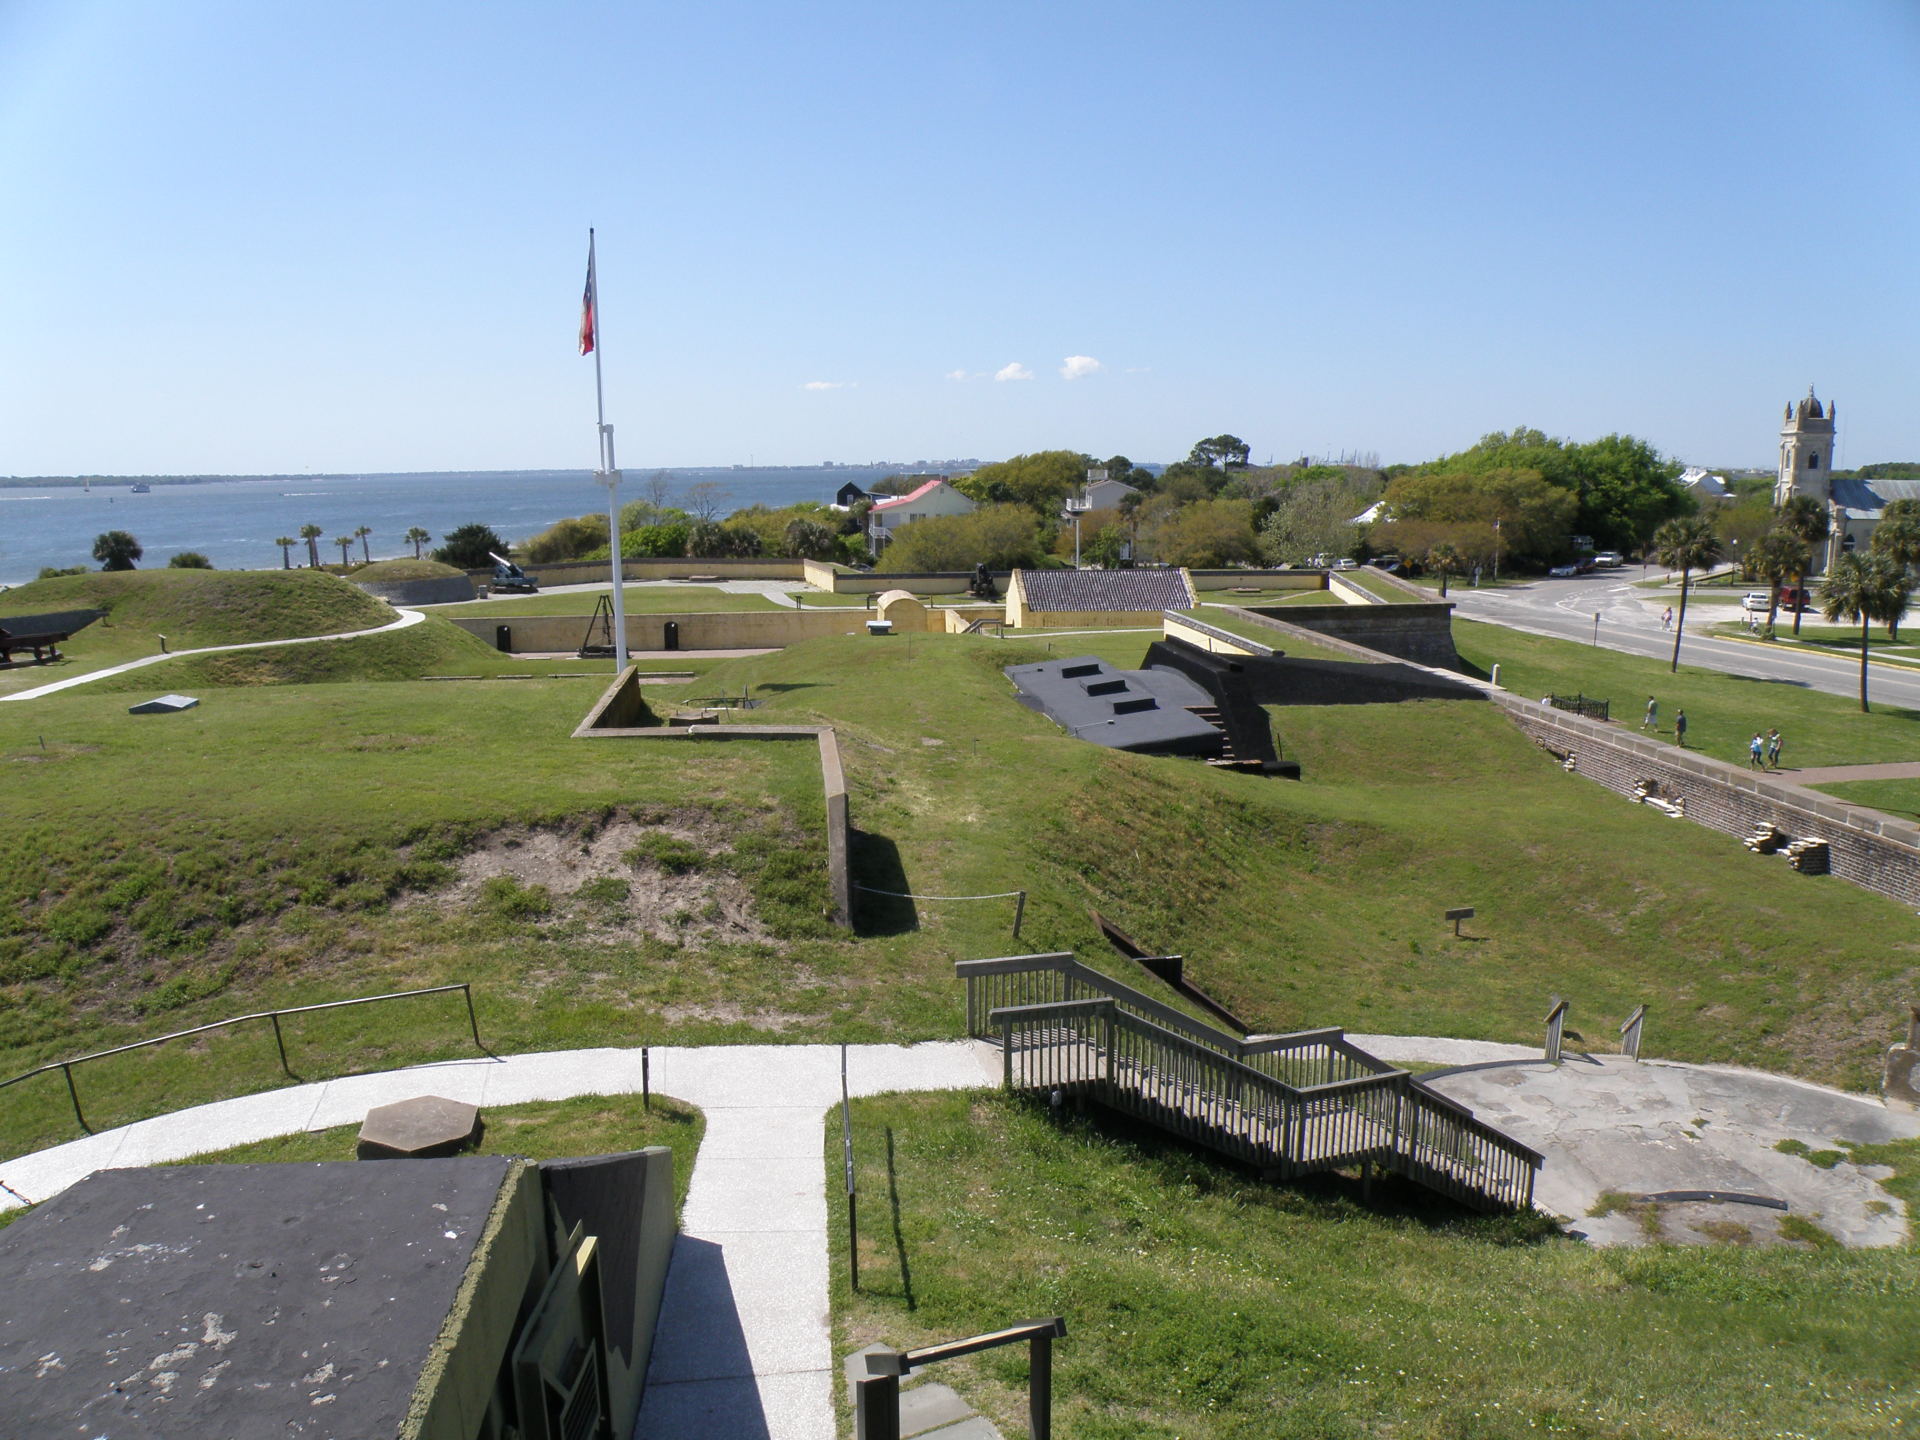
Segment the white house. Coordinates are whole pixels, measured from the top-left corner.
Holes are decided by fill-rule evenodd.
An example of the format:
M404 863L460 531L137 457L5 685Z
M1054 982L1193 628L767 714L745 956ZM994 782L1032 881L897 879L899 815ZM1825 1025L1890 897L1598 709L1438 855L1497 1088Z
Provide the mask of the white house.
M1066 500L1064 518L1070 519L1074 514L1117 507L1126 495L1137 493L1137 488L1107 477L1103 472L1097 472L1102 477L1083 486L1079 494Z
M969 514L976 508L976 503L943 479L937 478L926 482L908 494L876 501L867 516L867 538L870 551L878 555L900 527L920 519Z

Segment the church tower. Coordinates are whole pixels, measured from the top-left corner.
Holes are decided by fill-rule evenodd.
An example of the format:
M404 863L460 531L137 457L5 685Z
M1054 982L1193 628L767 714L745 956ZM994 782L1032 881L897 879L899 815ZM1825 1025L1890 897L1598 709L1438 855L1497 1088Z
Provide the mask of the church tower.
M1830 475L1834 448L1836 407L1830 402L1823 408L1810 385L1807 398L1787 406L1781 436L1779 469L1774 499L1776 509L1795 495L1807 495L1826 507L1831 498Z

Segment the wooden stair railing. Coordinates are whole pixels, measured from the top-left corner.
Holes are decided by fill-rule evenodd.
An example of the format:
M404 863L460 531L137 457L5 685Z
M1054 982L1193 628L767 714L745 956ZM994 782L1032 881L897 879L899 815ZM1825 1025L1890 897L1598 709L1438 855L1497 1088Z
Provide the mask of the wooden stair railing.
M960 962L957 968L967 983L968 1033L999 1040L1006 1088L1087 1095L1282 1178L1358 1163L1377 1163L1462 1202L1480 1208L1529 1208L1542 1155L1474 1117L1471 1112L1347 1041L1337 1028L1241 1041L1077 963L1069 953Z

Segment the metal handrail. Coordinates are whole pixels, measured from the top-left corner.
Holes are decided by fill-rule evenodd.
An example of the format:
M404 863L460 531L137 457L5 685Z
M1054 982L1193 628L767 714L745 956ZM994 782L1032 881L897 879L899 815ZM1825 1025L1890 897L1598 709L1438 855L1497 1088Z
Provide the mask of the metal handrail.
M968 980L970 1033L1001 1032L1006 1085L1013 1084L1011 1026L1102 1013L1109 1027L1115 1023L1157 1044L1188 1053L1213 1068L1222 1098L1251 1085L1283 1106L1343 1100L1372 1092L1395 1095L1394 1114L1410 1108L1407 1127L1393 1120L1394 1149L1411 1162L1421 1162L1423 1150L1478 1170L1502 1164L1486 1151L1536 1170L1545 1159L1539 1152L1474 1116L1468 1108L1429 1089L1419 1078L1353 1045L1338 1028L1240 1041L1080 964L1069 952L958 962L955 970ZM1036 971L1058 972L1069 989L1075 980L1099 996L986 1008L973 995L973 980ZM1371 1072L1303 1086L1257 1068L1249 1061L1317 1045L1367 1068ZM1446 1126L1469 1148L1464 1157L1421 1137L1420 1115ZM1165 1013L1175 1024L1161 1024L1141 1010ZM1529 1175L1521 1203L1530 1205L1532 1187ZM1497 1194L1510 1200L1507 1183L1496 1183Z
M289 1066L280 1017L420 996L461 991L465 997L471 1032L478 1050L492 1057L480 1036L469 982L458 983L250 1013L75 1057L47 1063L0 1082L0 1090L58 1069L63 1072L77 1122L87 1134L95 1133L82 1111L72 1067L168 1042L263 1019L271 1021L282 1071L297 1080Z

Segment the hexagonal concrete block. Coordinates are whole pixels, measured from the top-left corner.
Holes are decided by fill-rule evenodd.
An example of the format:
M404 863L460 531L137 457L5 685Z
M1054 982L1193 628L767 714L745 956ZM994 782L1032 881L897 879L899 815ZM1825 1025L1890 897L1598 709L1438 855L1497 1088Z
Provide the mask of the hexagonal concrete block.
M429 1095L369 1109L358 1136L357 1157L363 1160L453 1156L475 1146L484 1131L479 1109L471 1104Z

